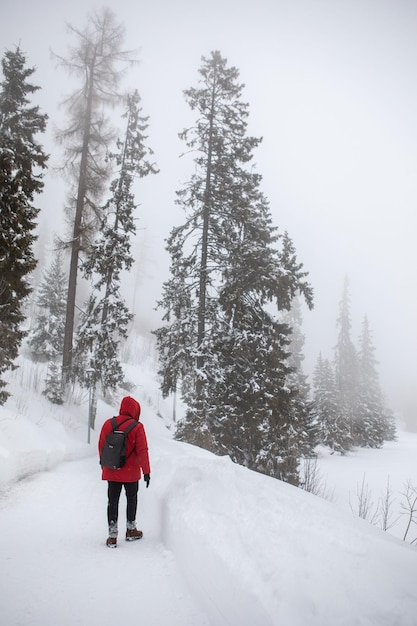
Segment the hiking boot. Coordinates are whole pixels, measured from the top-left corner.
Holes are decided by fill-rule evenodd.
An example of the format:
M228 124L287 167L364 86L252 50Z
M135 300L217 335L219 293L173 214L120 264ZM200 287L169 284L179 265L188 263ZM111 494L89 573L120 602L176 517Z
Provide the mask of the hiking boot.
M110 535L106 541L106 545L110 548L116 548L117 546L117 537L112 537Z
M134 541L142 538L143 536L143 532L135 528L133 529L127 529L126 532L126 541Z

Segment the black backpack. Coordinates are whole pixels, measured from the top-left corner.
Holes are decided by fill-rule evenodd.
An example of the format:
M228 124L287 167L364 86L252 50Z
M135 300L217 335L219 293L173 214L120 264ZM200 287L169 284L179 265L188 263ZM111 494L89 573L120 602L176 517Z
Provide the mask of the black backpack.
M111 421L113 431L107 435L100 457L100 463L102 467L113 469L119 469L123 467L133 450L126 459L126 446L127 434L137 426L138 422L132 418L127 418L118 425L115 417L113 417ZM121 430L120 427L131 419L132 423L125 430Z

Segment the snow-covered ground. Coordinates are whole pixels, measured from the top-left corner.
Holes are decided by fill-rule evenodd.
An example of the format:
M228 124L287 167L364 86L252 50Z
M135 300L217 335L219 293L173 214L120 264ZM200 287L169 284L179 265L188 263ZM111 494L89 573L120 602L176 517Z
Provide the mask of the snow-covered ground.
M417 434L399 430L396 442L386 442L381 450L375 449L356 449L345 456L321 454L318 461L318 468L322 486L326 496L335 504L348 512L358 515L361 508L367 519L382 529L384 522L384 511L387 507L386 521L390 534L402 539L407 531L410 509L407 500L407 488L410 487L411 504L416 499L414 521L410 526L406 539L410 543L417 542Z
M145 538L132 544L120 540L117 550L106 549L106 484L101 481L96 449L97 433L103 421L117 410L120 397L112 407L99 402L97 426L87 445L88 396L80 396L79 404L54 407L33 390L33 377L43 378L26 364L12 376L10 388L14 395L0 411L0 623L9 626L83 625L136 623L151 626L411 626L417 625L417 549L392 535L402 536L404 519L389 534L352 514L358 487L366 477L375 505L385 488L388 476L399 505L403 483L408 480L417 484L416 456L417 435L402 432L398 442L388 444L381 450L359 450L345 457L322 455L318 466L332 500L327 500L233 464L227 457L216 457L205 451L173 440L165 419L157 414L170 411L159 399L152 371L131 366L128 376L139 384L132 394L140 401L150 448L152 475L149 489L140 488L138 524ZM123 494L119 513L122 532L125 508Z

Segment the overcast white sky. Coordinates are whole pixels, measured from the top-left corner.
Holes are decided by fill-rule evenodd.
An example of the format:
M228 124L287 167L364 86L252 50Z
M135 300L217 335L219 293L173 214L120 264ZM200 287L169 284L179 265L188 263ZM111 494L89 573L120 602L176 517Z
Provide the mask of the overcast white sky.
M310 373L320 352L331 359L337 338L336 321L345 275L350 277L352 337L356 343L365 312L372 328L382 385L393 408L402 410L417 429L417 296L416 292L417 114L417 1L404 0L220 0L111 0L106 3L126 26L126 48L139 49L140 65L129 73L128 83L140 91L144 114L150 115L149 142L162 173L140 186L141 218L140 284L134 298L141 317L153 323L154 300L159 297L161 281L168 275L168 260L162 248L169 229L183 217L174 206L175 192L190 174L190 162L178 158L184 147L176 136L193 119L181 91L197 84L201 58L217 48L240 72L241 82L245 83L244 98L250 105L250 133L265 138L253 156L257 171L263 175L263 190L269 199L276 226L289 232L315 290L315 310L303 316L306 339L306 369ZM50 136L61 115L56 105L68 89L68 79L50 58L50 48L64 56L71 41L64 22L83 28L90 10L103 5L91 0L2 0L0 30L1 54L19 43L30 65L38 68L32 80L43 88L36 98L50 118ZM63 186L48 178L40 221L41 228L60 228L64 198ZM54 166L59 162L59 153L49 137L46 144Z

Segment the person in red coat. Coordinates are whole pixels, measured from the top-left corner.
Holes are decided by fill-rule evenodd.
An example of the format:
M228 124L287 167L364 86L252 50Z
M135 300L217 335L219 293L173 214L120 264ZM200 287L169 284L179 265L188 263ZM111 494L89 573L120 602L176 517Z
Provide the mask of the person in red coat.
M139 481L143 472L144 480L148 489L150 480L150 466L147 440L144 426L139 420L141 409L139 402L129 396L122 398L119 413L116 420L118 426L123 422L119 429L126 430L134 419L138 424L127 434L126 449L126 463L119 469L112 469L102 466L102 479L108 481L108 500L107 515L109 530L109 536L106 542L107 547L117 547L118 525L118 514L119 502L122 486L125 490L127 502L126 516L127 520L126 541L133 541L139 539L143 536L142 531L136 528L136 519ZM100 458L107 435L112 432L112 417L104 422L101 431L98 444L98 449Z

